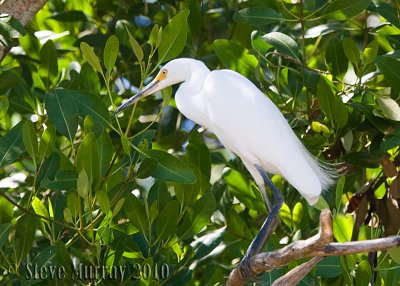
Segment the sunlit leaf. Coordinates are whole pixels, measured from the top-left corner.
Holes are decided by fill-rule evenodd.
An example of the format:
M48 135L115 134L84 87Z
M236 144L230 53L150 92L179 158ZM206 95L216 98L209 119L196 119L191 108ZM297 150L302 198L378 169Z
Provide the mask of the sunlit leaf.
M280 32L272 32L263 36L262 39L266 42L274 47L280 52L289 56L296 59L299 59L299 54L298 52L299 48L295 40L294 40L290 37Z
M162 63L174 58L178 56L182 51L185 46L186 42L188 26L187 28L187 20L190 10L183 10L173 18L165 28L162 33L162 41L158 49L158 63Z
M30 156L33 160L33 161L36 166L36 159L38 155L38 145L36 133L33 123L31 121L27 120L24 124L22 132L22 137L24 144L26 150Z
M94 52L92 48L87 43L83 42L81 42L80 47L81 50L83 55L87 61L92 67L93 69L102 74L103 72L100 62L99 58L97 56Z
M103 58L104 64L108 72L109 72L113 69L118 55L119 49L119 43L118 39L115 35L111 35L113 36L110 36L105 45Z
M270 8L264 7L252 7L246 8L238 11L234 15L233 19L237 22L241 22L252 25L256 26L260 26L270 24L279 21L283 20L281 14L274 10Z
M25 152L25 150L22 138L22 130L25 122L21 122L15 126L5 135L0 138L0 167L13 163L16 160Z
M400 61L397 60L389 57L381 56L375 57L375 61L377 65L384 75L386 80L388 81L388 83L398 90L400 90L400 75L398 71L400 70Z
M152 175L153 177L162 181L176 182L179 183L191 184L196 181L196 177L192 170L183 161L164 151L148 149L149 150L141 150L141 156L145 158L147 157L152 158L158 161L158 165Z

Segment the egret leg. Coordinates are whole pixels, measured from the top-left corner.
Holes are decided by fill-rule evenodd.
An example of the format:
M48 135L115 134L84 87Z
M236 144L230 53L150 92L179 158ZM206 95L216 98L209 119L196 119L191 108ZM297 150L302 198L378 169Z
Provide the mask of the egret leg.
M273 204L268 215L256 237L254 238L246 252L240 264L239 269L244 278L246 277L257 280L257 276L251 271L250 266L250 258L255 255L261 252L263 248L268 240L271 234L274 232L277 225L277 216L282 206L283 202L283 197L281 193L272 182L268 175L263 169L263 168L256 164L255 167L271 190L273 195Z

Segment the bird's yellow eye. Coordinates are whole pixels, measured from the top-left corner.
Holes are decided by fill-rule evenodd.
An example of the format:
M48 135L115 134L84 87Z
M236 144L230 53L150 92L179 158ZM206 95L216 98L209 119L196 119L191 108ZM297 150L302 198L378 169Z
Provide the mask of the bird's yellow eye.
M156 80L162 80L166 78L167 77L167 73L168 73L166 69L162 69L156 77Z

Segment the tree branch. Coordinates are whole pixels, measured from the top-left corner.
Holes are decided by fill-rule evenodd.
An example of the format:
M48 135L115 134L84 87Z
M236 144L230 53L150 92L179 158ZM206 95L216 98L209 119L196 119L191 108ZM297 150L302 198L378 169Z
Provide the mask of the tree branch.
M318 234L308 239L294 242L280 249L265 253L261 253L251 258L250 265L251 270L257 275L262 273L271 271L276 268L282 267L292 261L307 257L314 257L309 261L299 266L279 279L274 285L293 285L300 281L315 265L321 257L334 256L362 253L374 252L400 246L400 236L395 236L364 241L356 241L341 243L334 243L331 218L331 214L329 210L323 210L320 215L320 228ZM244 285L246 278L241 275L238 267L231 272L226 284L228 286L239 286Z
M21 24L25 26L36 14L45 4L48 0L0 0L0 14L8 14L12 16L21 22ZM8 47L0 46L0 60L8 53L9 49Z

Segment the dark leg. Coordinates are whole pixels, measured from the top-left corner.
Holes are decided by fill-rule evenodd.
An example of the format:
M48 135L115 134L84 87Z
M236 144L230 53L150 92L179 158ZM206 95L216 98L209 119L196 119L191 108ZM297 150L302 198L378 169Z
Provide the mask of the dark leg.
M267 241L272 233L274 232L277 225L277 216L282 206L283 202L283 197L281 193L275 186L272 182L267 174L258 164L254 165L263 178L265 182L271 190L273 195L273 204L268 215L261 228L259 232L252 242L247 250L245 255L242 260L240 264L240 271L244 277L255 279L256 275L251 272L250 265L250 258L255 255L261 252Z

